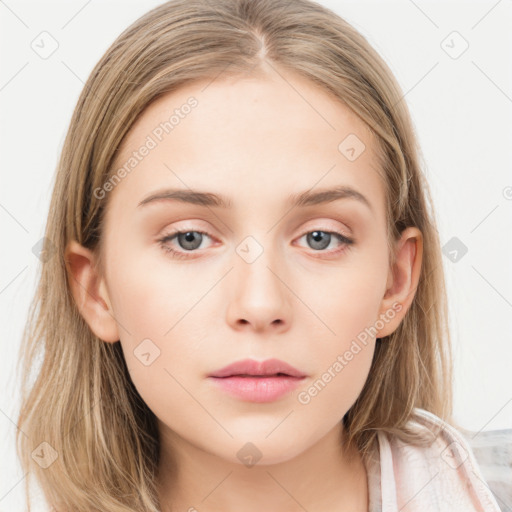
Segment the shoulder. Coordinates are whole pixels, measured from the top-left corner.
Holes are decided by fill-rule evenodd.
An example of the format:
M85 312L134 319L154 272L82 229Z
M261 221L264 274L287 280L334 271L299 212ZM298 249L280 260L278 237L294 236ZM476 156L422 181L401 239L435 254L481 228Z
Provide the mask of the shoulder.
M397 436L382 432L378 433L380 456L383 499L391 503L389 510L403 510L409 512L428 510L446 510L452 512L500 512L497 502L485 481L468 441L464 438L463 434L437 416L423 409L416 408L408 426L410 430L418 433L425 442L421 444L410 443Z

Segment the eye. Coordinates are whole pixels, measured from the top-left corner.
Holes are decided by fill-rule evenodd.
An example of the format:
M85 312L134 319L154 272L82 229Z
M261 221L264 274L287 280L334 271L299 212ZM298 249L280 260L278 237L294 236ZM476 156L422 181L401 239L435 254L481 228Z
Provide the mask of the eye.
M181 231L175 231L172 235L167 235L158 240L159 243L162 248L176 258L188 258L186 252L193 252L200 247L204 236L211 238L206 232L195 230L185 230ZM170 246L169 242L173 241L175 238L181 247L181 250L177 250Z
M319 230L315 230L304 234L301 238L306 237L306 240L310 247L316 251L331 254L338 254L346 249L355 242L352 239L348 238L341 233L335 231ZM336 241L341 244L341 248L333 251L323 251L332 244L331 243Z

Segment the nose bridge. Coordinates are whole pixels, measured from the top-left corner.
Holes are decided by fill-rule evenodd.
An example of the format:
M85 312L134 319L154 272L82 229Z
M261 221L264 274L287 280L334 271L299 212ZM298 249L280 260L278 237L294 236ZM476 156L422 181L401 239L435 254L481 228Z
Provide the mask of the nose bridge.
M235 260L235 273L238 281L244 284L246 281L252 286L256 285L257 288L261 288L268 293L278 291L267 289L278 287L280 282L276 275L276 269L281 268L281 262L284 256L280 252L278 247L279 243L274 237L272 232L268 233L262 229L256 233L246 236L237 246L235 250L237 257Z
M285 274L283 277L283 263L285 256L279 249L279 243L274 232L267 233L268 229L263 228L257 231L253 230L252 234L245 236L235 249L234 270L231 274L229 287L231 287L228 317L231 324L248 323L260 330L275 324L289 324L289 307L290 307Z

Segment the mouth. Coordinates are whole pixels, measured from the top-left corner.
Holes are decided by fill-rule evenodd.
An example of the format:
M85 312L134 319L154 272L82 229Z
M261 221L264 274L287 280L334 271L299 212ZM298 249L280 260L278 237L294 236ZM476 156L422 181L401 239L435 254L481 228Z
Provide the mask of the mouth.
M278 359L269 359L261 362L251 359L245 359L230 364L210 374L209 377L215 377L220 378L237 376L246 377L292 377L301 378L306 376L304 373L286 362Z
M299 386L301 382L306 378L305 374L287 363L276 359L272 359L261 362L250 360L237 361L207 376L216 388L231 396L244 401L260 403L272 402L284 397Z

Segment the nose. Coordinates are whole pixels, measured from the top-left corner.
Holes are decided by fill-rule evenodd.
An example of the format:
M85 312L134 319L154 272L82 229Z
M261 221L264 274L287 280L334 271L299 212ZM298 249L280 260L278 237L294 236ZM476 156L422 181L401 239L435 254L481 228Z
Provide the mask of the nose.
M263 250L255 260L247 259L240 257L235 258L233 271L229 275L226 283L229 299L227 311L227 321L234 330L248 330L261 333L267 330L271 332L282 332L290 328L291 316L291 300L293 296L289 283L285 264L269 250Z

